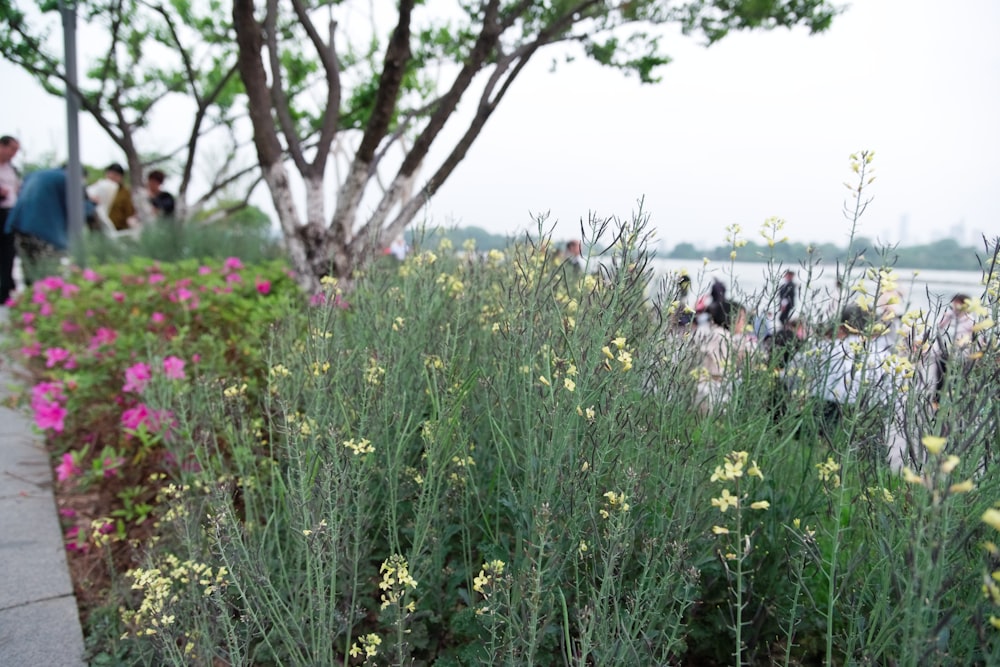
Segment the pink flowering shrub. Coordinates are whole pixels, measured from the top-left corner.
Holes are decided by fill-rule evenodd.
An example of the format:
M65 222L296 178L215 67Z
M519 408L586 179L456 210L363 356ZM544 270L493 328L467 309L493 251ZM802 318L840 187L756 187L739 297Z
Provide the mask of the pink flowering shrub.
M118 506L99 510L128 524L141 521L151 510L157 492L149 480L151 473L179 474L189 461L190 441L179 432L175 403L193 383L234 378L247 383L253 392L264 377L261 338L288 305L305 301L283 262L246 265L237 257L221 261L166 264L144 260L45 278L11 301L11 317L3 340L7 351L34 379L29 401L35 427L44 433L56 458L53 474L64 488L106 486L112 490L101 497L118 498ZM84 554L90 529L67 536L70 550Z

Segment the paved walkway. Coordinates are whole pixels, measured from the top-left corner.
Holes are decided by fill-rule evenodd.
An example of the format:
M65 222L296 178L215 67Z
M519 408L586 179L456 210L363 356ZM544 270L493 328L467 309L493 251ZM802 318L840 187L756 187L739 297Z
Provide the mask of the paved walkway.
M39 435L33 431L30 416L0 405L0 569L0 665L12 667L74 667L83 665L83 638L54 500L52 467ZM0 355L0 401L7 397L16 380L10 375L10 361ZM0 306L0 327L6 323L7 309Z

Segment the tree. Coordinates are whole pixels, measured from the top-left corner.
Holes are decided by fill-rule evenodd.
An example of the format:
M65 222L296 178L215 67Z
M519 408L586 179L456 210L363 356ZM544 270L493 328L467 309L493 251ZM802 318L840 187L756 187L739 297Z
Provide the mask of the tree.
M236 54L228 17L216 0L205 3L192 3L187 0L80 0L74 4L84 23L105 33L99 56L90 63L75 93L84 112L88 113L123 152L134 192L141 190L144 171L150 166L177 160L180 165L180 182L177 193L178 215L183 217L188 206L188 190L192 183L199 143L210 133L227 133L232 152L239 146L233 125L241 115L241 84L235 68ZM0 0L0 50L7 59L29 73L52 95L65 96L68 84L61 48L53 48L51 34L58 5L54 0L39 2L36 9L23 11L15 0ZM193 106L186 142L169 150L152 149L161 144L150 126L150 117L169 96L184 96ZM192 208L197 210L243 171L218 170ZM95 47L95 40L87 40L87 48Z
M657 25L679 23L686 34L702 34L710 45L732 30L767 29L803 25L813 32L825 30L839 10L825 0L693 0L675 8L662 0L523 0L460 2L458 8L432 1L398 0L387 37L383 38L376 19L368 32L338 31L338 18L350 18L360 10L349 1L315 4L310 0L290 0L288 7L277 0L233 0L233 21L239 49L238 68L246 90L256 149L293 265L305 286L315 286L321 276L333 274L345 280L387 239L400 233L457 167L524 66L543 49L561 44L649 83L656 81L655 71L670 60L660 49ZM465 97L476 97L471 118L418 188L415 183L432 147L445 141L442 131ZM332 214L327 218L325 202L327 162L334 151L344 158L345 170L339 172ZM296 205L284 151L305 185L305 212ZM435 86L433 72L449 77L446 86ZM317 24L322 15L328 19L324 36ZM311 60L301 55L307 46L315 53ZM384 184L379 177L386 172L392 174Z

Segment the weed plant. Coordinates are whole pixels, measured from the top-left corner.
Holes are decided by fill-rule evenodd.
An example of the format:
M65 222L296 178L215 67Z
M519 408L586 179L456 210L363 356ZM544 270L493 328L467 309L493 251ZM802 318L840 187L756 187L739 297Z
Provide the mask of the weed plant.
M838 299L868 306L868 315L855 322L857 393L833 422L805 387L828 379L830 364L803 362L801 378L790 383L790 365L763 349L729 356L717 403L698 403L701 360L697 339L676 326L680 305L668 279L651 302L647 219L640 211L631 222L595 221L583 232L602 259L581 272L559 258L544 232L501 251L457 253L447 244L374 265L345 295L334 280L308 302L288 297L283 308L255 300L237 317L213 314L214 363L190 364L184 381L157 371L137 392L153 414L169 414L170 431L156 441L162 458L182 464L155 468L129 461L151 490L144 535L130 522L115 534L94 530L86 541L96 553L142 535L143 559L117 571L104 606L89 614L88 639L94 663L280 665L614 665L997 664L1000 659L1000 553L994 543L1000 523L996 438L1000 360L995 333L1000 282L990 269L973 304L978 318L969 355L951 363L940 390L925 380L933 349L933 313L907 313L903 348L875 357L888 325L876 305L892 285L891 252L869 266L857 251ZM129 362L105 383L136 382L134 364L162 355L137 338ZM852 224L861 216L871 160L860 154ZM59 322L85 320L76 297L59 300ZM27 297L14 307L15 316L43 319L39 303ZM764 310L772 294L736 294L744 304ZM35 333L49 346L63 336L55 325ZM780 244L780 220L769 220L764 237ZM63 394L75 375L58 365ZM177 339L176 356L188 359L193 351ZM247 328L267 341L253 351ZM39 379L56 371L34 364Z

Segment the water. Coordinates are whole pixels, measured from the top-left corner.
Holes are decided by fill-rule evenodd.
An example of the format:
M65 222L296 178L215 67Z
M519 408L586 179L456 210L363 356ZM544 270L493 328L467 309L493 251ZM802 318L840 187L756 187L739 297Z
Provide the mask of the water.
M729 298L748 304L766 303L772 300L785 267L769 267L764 263L740 262L711 262L706 265L695 260L655 259L650 263L656 278L685 270L692 279L692 289L688 304L693 305L699 296L707 293L714 278L727 285ZM896 269L894 273L905 310L919 308L929 312L935 312L940 305L948 303L957 292L977 299L983 292L982 276L979 272L959 271ZM800 266L791 266L796 273L795 281L799 286L800 304L827 300L830 294L836 293L836 276L834 267L814 267L812 277ZM864 271L858 267L851 273L851 284L864 276ZM655 292L658 284L654 284L651 289Z

